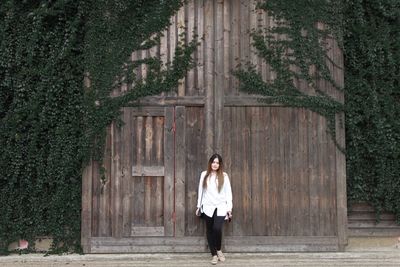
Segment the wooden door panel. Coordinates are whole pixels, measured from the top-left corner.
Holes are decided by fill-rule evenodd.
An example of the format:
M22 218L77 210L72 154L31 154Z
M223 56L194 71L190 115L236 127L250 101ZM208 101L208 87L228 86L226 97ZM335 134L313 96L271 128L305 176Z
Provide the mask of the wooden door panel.
M130 174L124 185L126 194L124 200L125 211L123 215L124 218L123 231L125 237L149 236L168 236L172 235L170 218L171 218L173 203L169 203L173 198L173 187L168 186L173 178L170 167L165 168L165 157L174 151L167 151L167 155L164 153L166 145L173 142L173 135L170 134L170 125L173 119L165 117L173 116L173 112L168 112L168 108L142 108L139 110L133 110L131 120L131 146L129 149L131 152L131 165Z

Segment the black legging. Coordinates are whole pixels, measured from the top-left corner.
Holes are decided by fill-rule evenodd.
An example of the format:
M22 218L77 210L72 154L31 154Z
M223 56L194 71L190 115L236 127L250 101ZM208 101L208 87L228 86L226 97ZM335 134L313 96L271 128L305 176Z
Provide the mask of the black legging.
M204 216L206 224L206 229L207 239L211 254L213 256L217 255L217 250L221 250L222 232L225 216L217 216L217 210L216 208L213 214L213 217L209 217L206 215Z

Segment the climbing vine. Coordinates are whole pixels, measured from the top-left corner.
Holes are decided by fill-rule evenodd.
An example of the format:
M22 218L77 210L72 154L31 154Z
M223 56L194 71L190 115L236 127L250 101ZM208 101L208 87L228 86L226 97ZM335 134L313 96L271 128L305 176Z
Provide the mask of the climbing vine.
M344 44L345 50L345 67L346 130L348 198L350 203L354 201L365 201L370 203L375 207L379 220L379 214L384 210L392 212L396 215L397 221L400 223L400 88L400 2L387 0L358 0L352 1L346 0L344 6L345 24Z
M234 72L240 82L240 89L245 92L268 96L260 100L270 103L279 103L286 106L307 108L324 116L327 120L330 133L335 137L335 115L345 110L343 104L324 92L320 85L319 81L324 80L338 90L344 89L335 83L327 66L327 61L333 62L327 56L327 49L323 41L334 36L340 43L341 37L341 1L315 0L303 0L299 1L283 0L281 1L260 1L257 8L266 12L276 21L275 26L259 30L253 30L251 34L254 46L259 56L270 65L271 69L275 74L275 78L270 81L264 81L261 75L249 64ZM312 94L302 91L295 83L300 80L305 81L313 92ZM324 27L317 27L318 23Z
M9 243L25 238L31 245L38 236L53 236L52 252L80 251L81 171L90 157L101 159L106 128L113 120L118 120L120 108L135 99L174 89L192 63L190 55L196 46L196 40L182 42L171 62L161 62L157 56L133 61L128 59L132 52L147 49L159 41L161 32L168 26L170 17L182 6L182 0L92 0L84 1L62 0L4 0L0 5L0 224L0 253L7 253ZM276 26L265 30L252 32L253 42L259 54L271 67L277 78L266 83L252 66L237 70L235 74L241 82L241 90L269 97L263 100L294 107L308 108L326 117L333 135L334 115L346 111L346 143L348 195L350 201L369 201L379 211L386 210L394 212L400 222L400 122L400 66L400 3L392 0L344 0L340 1L316 0L268 0L257 5L275 18ZM343 49L345 57L345 87L341 88L334 82L327 68L326 47L322 41L334 35ZM346 101L344 105L325 93L319 86L318 80L325 80L338 90L344 90ZM296 80L306 81L315 94L306 94L296 87ZM141 79L132 69L147 65L147 78ZM126 90L110 97L122 85L126 86ZM315 27L319 22L325 27ZM274 38L277 34L285 38Z
M114 120L118 120L120 108L136 98L174 89L192 63L191 54L196 46L196 39L184 42L183 36L171 62L161 62L157 56L134 61L130 60L130 53L157 45L160 34L170 23L170 17L183 5L181 0L124 0L74 1L70 0L48 1L22 1L6 0L0 6L0 121L0 253L7 253L9 243L25 238L32 245L37 237L48 236L53 237L52 252L80 251L80 236L81 176L82 169L91 157L101 158L106 127ZM134 75L133 69L144 65L148 68L147 77L141 78ZM119 88L122 82L127 85L126 91L112 98L111 93Z
M261 75L250 65L235 72L241 83L241 90L265 96L262 101L294 107L305 107L322 115L327 118L330 131L334 135L335 114L345 112L347 179L347 189L349 203L356 201L365 201L375 206L378 221L380 213L384 210L395 213L398 222L400 222L400 141L400 67L400 2L390 0L345 0L341 1L313 0L292 1L288 0L276 1L260 1L258 8L262 9L275 19L277 25L263 31L252 31L253 44L262 58L270 65L277 77L271 81L263 81ZM335 84L327 68L326 50L323 39L335 37L343 50L345 59L345 84L343 88ZM340 103L325 93L318 85L318 80L325 80L335 88L344 92L345 104ZM296 87L297 80L304 80L316 94L306 94ZM319 22L325 27L317 27Z

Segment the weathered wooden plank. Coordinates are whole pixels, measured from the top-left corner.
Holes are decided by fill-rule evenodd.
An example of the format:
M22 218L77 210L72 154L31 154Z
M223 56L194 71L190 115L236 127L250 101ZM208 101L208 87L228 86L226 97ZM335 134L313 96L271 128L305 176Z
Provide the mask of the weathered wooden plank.
M232 149L233 143L232 136L233 132L232 109L228 107L224 107L224 120L223 143L223 148L222 153L224 164L224 170L229 176L233 193L235 192L235 187L239 186L239 183L236 183L241 179L233 173L232 170L234 164L233 159L234 161L234 156L232 153ZM224 236L230 236L234 234L233 230L233 226L236 222L234 221L233 223L225 224L224 229ZM237 195L233 194L233 209L232 211L236 219L237 214L236 213L237 207L234 205L237 201Z
M249 23L249 30L250 32L257 31L258 29L258 12L256 11L256 7L258 0L250 0L248 6L249 4L249 17L248 15ZM252 45L251 44L251 38L250 36L249 43L249 47L250 53L249 57L250 61L255 68L256 71L260 73L261 69L258 63L259 63L259 57L258 57L256 48Z
M270 197L269 192L270 192L271 174L271 157L272 157L270 148L272 147L272 142L276 141L274 140L271 135L272 128L271 123L271 108L265 107L261 111L262 116L261 116L263 124L263 134L262 138L263 150L263 155L261 169L264 177L262 187L262 196L263 196L261 208L264 210L264 216L263 223L264 230L263 228L264 235L270 235L269 231L271 227L270 222L270 211L268 207L270 201Z
M280 166L281 178L278 191L279 193L279 200L278 204L280 207L278 214L279 221L280 225L280 235L289 235L289 224L286 219L290 218L289 207L289 182L288 171L290 168L290 160L284 160L289 158L289 141L290 137L289 130L289 126L290 108L280 108L280 123L279 130L280 134L279 145L280 150L279 153L281 156L280 160L278 161Z
M270 123L271 127L270 132L271 144L269 148L270 154L270 160L269 164L270 168L270 176L269 187L267 193L269 200L267 204L268 216L268 222L269 226L268 233L269 235L274 236L279 235L279 231L278 206L278 198L279 194L278 189L280 178L280 174L279 167L278 163L280 159L279 148L279 140L280 136L279 131L279 108L273 107L275 108L271 108L270 115Z
M348 230L348 236L353 237L395 237L400 235L400 228L392 227L378 227L374 226L370 227L364 226L366 227L349 227ZM339 250L341 251L342 250L341 246L339 246Z
M204 53L205 61L205 93L206 133L205 148L206 154L211 155L214 151L214 133L215 135L214 126L214 102L215 101L214 94L214 73L215 69L214 60L215 55L214 50L215 41L214 38L214 28L215 26L213 13L214 11L214 0L206 0L204 9L205 23L205 55Z
M230 68L235 69L240 66L241 61L240 60L240 24L241 26L240 19L240 0L232 0L231 3L232 6L231 11L232 15L231 16L231 30L232 28L231 37L231 59ZM235 76L231 76L232 81L231 82L231 90L224 93L227 95L238 95L239 81Z
M174 252L208 252L206 245L206 241L204 237L163 238L159 237L134 237L136 238L113 239L95 238L91 240L92 253L125 253ZM337 238L333 237L326 238L316 237L254 237L250 238L246 237L225 237L225 244L226 250L232 253L235 252L282 252L297 251L301 252L314 251L337 251Z
M185 42L185 38L184 33L186 25L185 24L185 8L181 8L177 13L176 17L177 26L176 24L177 30L177 38L178 38L177 42ZM184 96L185 94L186 80L187 79L183 78L179 80L178 89L178 96Z
M205 91L205 67L204 69L205 61L204 55L205 47L205 42L201 41L196 52L196 78L197 85L198 95L204 95ZM205 33L204 30L205 25L204 16L204 0L196 0L198 1L194 1L196 5L197 32L199 38L204 38Z
M131 109L131 116L139 116L143 117L152 116L164 116L164 107L148 107L138 106L140 107L132 108Z
M136 225L143 225L144 221L144 177L136 177L132 181L133 197L132 214L133 212L132 223ZM134 151L133 156L133 162L136 166L140 167L144 164L145 146L144 133L145 117L138 116L134 118L134 145L132 150Z
M152 188L154 177L150 177L146 176L144 178L143 176L144 184L144 194L143 198L144 208L144 216L143 221L144 219L143 225L148 226L152 226L153 224L152 212L151 208L152 204Z
M112 179L110 171L111 169L111 149L112 137L110 133L112 128L112 124L107 130L108 134L106 139L104 159L103 160L103 164L105 172L104 174L100 174L100 178L101 182L100 184L99 207L99 236L111 236L111 224L110 207L111 179Z
M332 133L329 133L327 128L326 131L326 136L327 140L326 155L327 161L326 166L328 175L327 188L327 196L329 204L329 208L330 212L328 214L328 218L330 227L329 231L329 235L337 236L337 221L336 188L336 145L335 145ZM328 123L326 123L326 127L328 128Z
M92 171L92 200L91 198L92 204L92 218L91 216L92 223L92 227L91 236L99 236L99 221L100 199L100 195L101 189L99 171L99 165L97 161L92 161L92 166L93 164Z
M166 65L169 59L168 41L169 39L169 27L166 27L162 33L161 37L160 38L159 52L160 60ZM161 96L165 96L166 94L167 93L163 92L159 95Z
M298 201L299 208L302 212L299 219L299 224L298 226L302 229L298 229L297 235L311 236L310 221L310 203L309 180L309 161L308 148L310 145L308 142L308 129L309 127L308 122L308 118L311 112L305 109L299 109L299 116L298 118L299 122L298 124L299 128L298 135L299 133L298 156L297 154L299 172L298 170L299 177L296 177L301 185L298 189L300 194L300 198Z
M176 14L169 19L171 23L168 30L168 62L172 62L174 58L176 49L178 43L177 20L177 14ZM173 90L168 92L167 91L166 95L171 96L177 96L177 94L176 90Z
M230 174L232 178L231 182L232 186L233 202L233 209L235 218L233 222L233 234L238 236L243 235L244 230L243 229L245 226L243 220L243 214L244 212L242 200L242 174L241 170L242 161L244 157L240 149L240 143L239 138L241 131L242 126L239 118L240 110L236 108L228 108L231 115L230 119L232 127L231 128L231 151L237 153L231 153L231 172Z
M309 166L308 164L309 172L309 183L310 205L310 221L311 235L319 235L320 230L319 225L319 215L320 211L319 204L319 176L317 168L318 166L318 158L319 156L317 147L318 137L318 115L315 113L310 113L310 115L308 118L308 144Z
M240 157L240 163L238 162L242 169L241 174L242 179L241 184L242 195L243 220L244 226L243 231L243 235L253 235L253 229L248 226L252 225L253 216L251 206L252 189L251 186L251 165L250 158L251 160L250 139L250 127L252 119L251 113L248 108L243 107L236 109L240 109L238 119L241 131L238 141L241 142L239 146L241 153L239 153Z
M90 239L92 235L92 191L93 169L93 165L91 160L90 162L85 168L82 174L82 202L81 225L81 242L82 248L84 253L90 253Z
M122 132L121 128L112 123L111 134L111 168L110 172L111 176L111 195L110 202L111 210L110 208L111 224L111 235L115 237L122 237L122 209L121 205L122 197L121 186L122 180L121 182L122 171L121 162L122 158L121 149L122 144L121 139Z
M144 227L136 226L132 225L131 230L131 236L137 237L138 236L164 236L164 226L160 226L150 227L148 226Z
M319 228L320 230L319 235L327 235L326 231L329 227L327 218L329 210L328 204L327 195L328 190L326 189L327 185L326 164L326 121L324 117L319 115L317 118L318 122L318 139L316 145L317 152L319 156L318 165L318 170L319 174L318 177L319 191L318 189L320 211L319 216Z
M164 179L164 200L164 218L165 236L174 236L174 196L175 192L174 183L174 122L174 116L175 116L173 107L166 107L165 110L164 135L164 164L165 168Z
M213 75L215 80L213 97L214 99L214 111L213 109L214 119L214 151L221 153L222 149L223 137L223 121L224 81L225 83L224 74L224 13L224 0L219 0L215 2L215 19L214 17L215 25L215 66L215 70Z
M262 100L267 100L271 97L257 95L255 96L247 95L235 96L229 95L231 96L226 96L224 102L225 106L229 106L233 107L237 106L241 107L242 106L283 106L282 104L276 103L267 103L264 101L259 101Z
M200 176L201 171L205 169L207 157L204 154L203 146L204 134L204 117L203 108L195 107L186 107L185 115L186 119L185 126L186 151L185 174L185 185L186 189L185 210L186 208L185 219L186 224L185 231L185 236L204 236L204 225L203 220L195 216L195 212L197 203L197 195Z
M138 116L145 116L147 113L144 114L140 113L140 108L150 106L161 107L174 105L185 106L203 106L205 102L204 96L187 96L183 97L175 96L166 96L160 95L162 96L152 96L144 97L139 100L131 102L126 106L139 107L138 112ZM152 113L155 115L162 115L158 114Z
M255 11L257 15L257 29L260 31L265 31L266 27L267 27L266 22L267 24L267 13L262 9L257 9L256 7ZM267 63L261 58L263 57L258 56L258 61L259 71L264 81L268 80L267 79L267 69L266 71ZM256 4L256 5L262 1L258 0Z
M155 133L154 138L154 145L155 149L153 157L153 164L164 167L164 126L165 118L164 116L155 118L154 125L154 129ZM156 182L154 186L154 192L153 197L154 195L155 211L155 225L164 225L164 183L165 167L164 170L164 174L156 176Z
M264 146L262 144L261 140L263 133L261 127L261 123L260 118L262 113L261 108L257 107L251 107L253 108L248 108L250 113L251 118L250 125L250 152L248 160L251 166L250 170L251 180L251 193L252 225L252 234L258 236L264 234L263 227L264 229L265 208L261 205L264 203L262 194L263 186L263 178L261 169L263 164L261 159Z
M231 14L232 6L232 1L223 1L223 84L224 84L223 88L218 89L221 90L223 95L226 95L232 87L231 82L231 73L232 69L231 58L231 22L232 12Z
M144 217L145 219L145 205L144 201L145 195L145 178L143 177L135 177L132 182L133 197L132 206L132 211L133 215L132 220L132 225L134 225L141 226L145 224Z
M164 238L160 237L136 237L134 238L115 239L109 238L98 238L90 241L93 248L92 253L147 253L154 252L158 253L169 252L207 252L205 237Z
M150 212L149 213L149 221L145 224L148 226L153 227L158 226L157 223L157 195L159 195L163 193L159 191L158 192L159 188L157 186L157 181L159 180L163 180L162 177L146 177L151 181L149 182L150 186L149 191L150 199L149 204L148 202Z
M339 241L339 247L342 252L347 244L347 211L346 176L346 168L345 155L336 147L336 187L337 221L337 233ZM336 135L336 141L338 145L344 149L345 147L345 131L344 127L340 124L340 116L344 121L344 114L340 114L336 116L336 123L335 127Z
M185 210L186 202L185 193L186 155L185 151L187 150L186 143L186 120L185 107L179 106L175 108L176 112L175 111L176 116L175 121L176 126L175 139L175 167L176 165L175 174L175 235L176 237L184 236L185 232Z
M131 231L130 229L132 222L132 211L131 207L132 199L132 191L130 191L131 185L131 174L129 171L132 165L133 141L133 132L132 125L133 121L132 114L132 108L124 108L123 113L123 122L124 120L122 139L123 137L122 154L122 237L128 237Z
M195 33L196 18L195 11L195 2L197 1L188 1L185 6L185 19L187 22L187 38L186 43L190 42L193 38ZM186 91L185 95L195 95L195 68L191 69L187 72L185 85L186 87ZM194 58L196 58L195 55Z
M239 19L240 23L239 41L240 47L240 60L244 63L251 61L250 54L251 45L250 44L250 14L251 4L249 0L240 0L240 15ZM244 94L239 92L238 94Z
M300 165L301 157L299 150L299 144L300 142L299 137L300 133L299 132L300 128L299 121L301 114L301 110L297 109L291 108L289 114L289 123L288 127L289 137L288 155L286 156L288 163L288 171L287 169L289 186L288 190L289 194L289 215L291 219L287 234L293 236L301 234L303 226L301 223L301 218L305 212L301 204L304 192L302 191L303 187L301 179L301 170L302 165Z
M132 166L132 173L131 171L132 176L164 176L165 172L165 170L164 166L147 166L136 165Z

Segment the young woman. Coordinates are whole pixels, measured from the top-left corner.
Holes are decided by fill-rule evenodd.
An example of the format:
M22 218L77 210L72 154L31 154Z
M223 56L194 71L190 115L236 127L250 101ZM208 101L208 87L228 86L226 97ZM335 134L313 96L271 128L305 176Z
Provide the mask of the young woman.
M218 154L213 154L209 160L207 171L203 171L201 174L198 190L198 197L196 215L203 213L206 225L206 234L209 247L212 257L211 263L214 265L219 261L225 261L225 257L221 250L222 232L224 221L232 217L232 193L230 181L228 175L223 170L223 166L222 157Z

